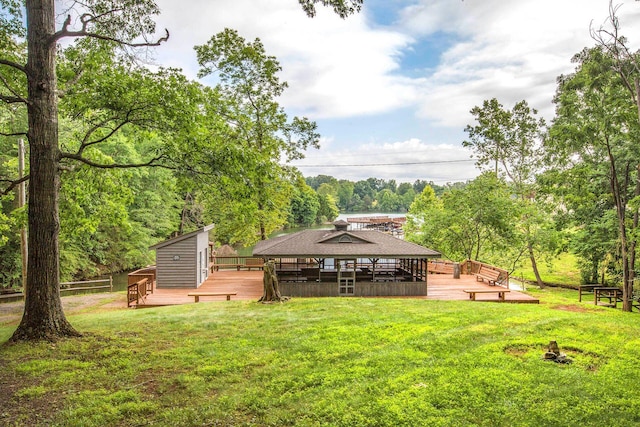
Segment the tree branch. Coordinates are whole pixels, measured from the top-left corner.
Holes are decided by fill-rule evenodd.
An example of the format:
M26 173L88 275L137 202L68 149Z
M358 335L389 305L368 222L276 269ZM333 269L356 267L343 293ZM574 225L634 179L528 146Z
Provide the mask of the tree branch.
M30 175L26 175L19 179L15 180L6 180L4 179L0 180L0 182L4 183L9 185L5 188L1 194L3 195L7 195L9 193L16 187L20 184L28 180Z
M3 99L8 103L22 103L27 104L28 100L23 97L13 88L2 74L0 74L0 81L7 89L13 96L12 97L8 97L4 94L3 97L9 98L13 100L14 101L8 101L7 99Z
M26 67L12 61L11 61L4 59L0 59L0 65L5 65L13 68L24 73L26 76L28 73Z
M71 159L87 165L93 167L104 169L125 169L145 167L159 167L167 169L176 169L173 167L165 164L157 163L166 157L163 155L153 158L148 161L144 163L132 164L104 164L98 163L86 158L82 157L81 155L69 153L61 153L61 158Z
M58 97L60 98L64 98L67 94L70 89L77 84L81 77L83 76L84 72L85 71L81 70L77 73L76 73L74 77L65 84L67 84L67 88L63 90L58 90Z
M26 138L27 134L28 133L24 132L8 133L0 132L0 136L6 137L25 136Z
M59 40L66 37L88 37L111 42L130 47L147 47L158 46L169 39L169 31L165 28L165 36L160 38L154 42L146 42L136 43L128 42L112 37L92 32L88 30L89 24L97 20L101 17L119 11L117 10L112 10L101 15L95 16L88 14L83 14L80 18L83 27L77 31L68 30L71 23L71 16L68 14L63 24L62 29L51 36L48 41L50 43L55 43Z

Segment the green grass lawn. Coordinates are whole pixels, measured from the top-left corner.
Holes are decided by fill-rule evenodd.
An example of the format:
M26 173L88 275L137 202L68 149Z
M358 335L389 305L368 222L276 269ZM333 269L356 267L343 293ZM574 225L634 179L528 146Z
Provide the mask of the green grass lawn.
M355 298L293 299L285 304L267 305L240 301L205 303L150 309L89 313L70 316L71 322L86 335L82 338L51 343L7 345L0 348L0 425L121 426L477 426L625 426L640 424L640 390L637 373L640 366L640 315L578 302L576 291L546 289L533 292L542 300L540 305ZM566 365L545 361L542 357L549 340L555 340L574 362ZM0 325L0 342L6 342L16 325Z
M577 288L581 283L581 276L575 255L568 253L562 253L550 263L542 261L538 261L538 269L542 279L545 283L568 285L573 286ZM530 281L536 281L535 276L529 262L525 262L525 267L518 269L512 274L513 278L518 279L523 278Z

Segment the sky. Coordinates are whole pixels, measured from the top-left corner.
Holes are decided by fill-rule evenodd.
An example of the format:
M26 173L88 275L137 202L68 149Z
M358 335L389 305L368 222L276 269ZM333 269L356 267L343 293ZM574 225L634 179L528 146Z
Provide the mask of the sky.
M553 99L557 76L575 71L571 58L585 47L596 46L588 30L606 24L610 0L365 0L362 12L342 20L330 10L319 6L316 18L307 18L296 0L157 0L162 12L157 21L159 29L167 28L171 34L170 40L156 51L156 62L161 65L181 68L188 77L196 79L197 63L193 46L206 43L211 37L226 28L236 29L246 40L261 39L268 55L276 56L282 67L280 79L290 85L279 101L290 117L304 116L316 122L321 136L320 149L307 151L305 159L292 162L305 176L328 175L353 181L374 177L398 182L431 181L439 185L472 179L479 174L470 152L461 145L466 138L465 127L475 121L469 110L495 97L507 110L523 99L550 123L554 114ZM637 49L640 44L640 1L618 0L621 27L630 47Z

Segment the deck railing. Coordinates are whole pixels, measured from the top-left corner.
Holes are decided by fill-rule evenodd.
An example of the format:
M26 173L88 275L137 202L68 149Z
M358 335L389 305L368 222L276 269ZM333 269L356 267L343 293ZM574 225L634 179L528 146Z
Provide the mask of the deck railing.
M262 258L246 256L212 256L210 264L210 270L211 272L223 269L235 269L237 270L246 269L250 270L254 268L261 269L264 267L264 262Z
M127 292L127 306L131 307L134 302L136 306L145 299L148 294L153 292L153 283L148 280L148 278L144 278L132 284L128 285Z
M134 284L144 278L147 278L152 285L155 281L156 277L156 269L154 265L149 267L142 268L128 274L128 285Z

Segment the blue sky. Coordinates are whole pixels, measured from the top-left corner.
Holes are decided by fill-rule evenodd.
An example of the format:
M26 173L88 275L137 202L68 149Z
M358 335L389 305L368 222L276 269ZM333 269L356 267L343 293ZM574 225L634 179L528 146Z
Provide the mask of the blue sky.
M213 35L227 27L236 29L246 39L260 38L269 54L277 57L283 69L281 78L290 84L280 101L290 115L303 115L317 122L322 138L320 150L308 151L306 159L294 162L306 177L325 173L341 179L359 180L373 177L409 182L421 179L441 184L472 179L479 173L461 143L466 137L464 127L474 122L469 110L494 96L508 109L523 98L549 122L553 116L553 98L556 78L573 70L572 56L585 47L595 45L589 34L590 25L598 27L606 21L609 8L608 0L408 0L366 0L362 13L343 20L321 7L316 18L308 19L294 0L158 0L163 13L158 20L159 28L169 28L172 38L156 52L157 63L182 68L189 77L194 78L197 68L193 46L204 43ZM640 44L640 2L620 0L619 14L623 32L636 50Z

